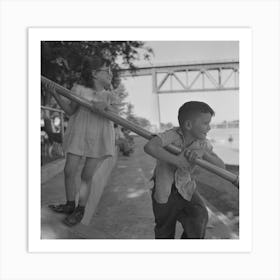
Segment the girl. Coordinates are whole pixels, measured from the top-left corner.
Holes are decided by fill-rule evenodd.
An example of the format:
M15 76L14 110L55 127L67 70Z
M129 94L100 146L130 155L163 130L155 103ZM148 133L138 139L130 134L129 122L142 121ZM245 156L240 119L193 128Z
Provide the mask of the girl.
M64 221L66 225L71 226L75 225L81 221L83 217L85 208L89 195L92 178L98 167L106 157L114 156L115 150L115 140L113 124L112 122L73 102L67 103L53 88L52 92L55 99L62 108L70 117L64 140L63 147L66 154L66 161L64 170L66 198L67 202L64 204L48 206L55 212L68 214ZM88 56L83 62L81 74L81 82L72 88L72 92L90 101L93 101L98 104L99 108L103 109L107 108L113 104L114 98L113 93L105 89L111 88L112 74L109 65L104 59L95 56L90 58ZM86 190L83 196L80 195L78 204L75 208L75 200L76 192L75 179L79 164L82 157L86 158L81 174L81 189Z

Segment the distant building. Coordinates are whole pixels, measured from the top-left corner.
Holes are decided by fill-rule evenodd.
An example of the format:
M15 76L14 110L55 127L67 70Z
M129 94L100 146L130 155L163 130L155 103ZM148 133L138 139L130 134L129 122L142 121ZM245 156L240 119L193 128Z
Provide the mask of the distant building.
M220 129L225 128L239 128L239 120L235 120L231 121L224 121L220 123L211 124L211 128L213 129L214 128L220 128L218 129L222 128Z

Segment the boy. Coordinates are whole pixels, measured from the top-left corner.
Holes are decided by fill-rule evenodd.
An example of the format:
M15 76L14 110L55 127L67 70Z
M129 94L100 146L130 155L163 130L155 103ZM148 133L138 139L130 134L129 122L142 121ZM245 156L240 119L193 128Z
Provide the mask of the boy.
M157 159L157 162L154 174L154 187L152 193L153 210L155 218L155 239L174 239L175 235L176 221L179 221L182 225L184 230L181 239L203 239L205 236L206 227L208 220L208 213L203 201L196 190L196 183L193 178L194 164L195 159L198 157L210 162L222 168L226 168L223 162L212 150L212 147L206 136L210 128L210 123L214 112L210 106L202 102L193 101L183 104L180 108L178 114L179 128L174 128L158 135L150 140L144 147L145 152ZM173 144L181 148L183 152L177 156L170 153L163 148L169 144Z

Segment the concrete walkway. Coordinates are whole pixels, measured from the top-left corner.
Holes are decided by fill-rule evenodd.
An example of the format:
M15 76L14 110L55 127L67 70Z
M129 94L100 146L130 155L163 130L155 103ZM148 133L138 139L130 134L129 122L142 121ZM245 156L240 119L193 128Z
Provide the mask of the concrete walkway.
M154 159L144 153L143 148L145 140L136 136L136 151L129 157L119 156L118 160L102 196L95 213L92 218L90 225L79 224L75 227L69 228L61 222L65 216L61 214L54 213L48 209L47 205L51 203L58 203L64 201L64 183L63 174L61 173L42 185L41 199L42 205L41 234L41 238L46 239L154 239L154 220L153 216L149 182L155 163ZM232 224L234 220L236 227L236 217L228 217L223 212L219 211L208 201L206 201L208 207L210 219L207 229L207 234L206 238L211 239L215 238L219 239L238 238L237 233L233 229ZM182 231L181 227L178 223L177 232L177 237L179 237ZM201 186L202 190L207 188L207 195L209 191L206 184L202 182ZM218 195L214 193L215 199Z

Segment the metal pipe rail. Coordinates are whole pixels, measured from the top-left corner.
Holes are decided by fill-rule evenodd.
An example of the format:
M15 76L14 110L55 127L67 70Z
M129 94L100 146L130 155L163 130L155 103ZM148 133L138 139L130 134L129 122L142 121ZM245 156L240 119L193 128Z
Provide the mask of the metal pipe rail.
M65 114L65 112L63 110L50 107L44 106L41 105L41 109L47 110L55 112L59 112L60 113Z
M41 75L41 81L45 86L53 88L54 87L57 93L83 106L96 113L101 115L106 118L134 132L139 135L148 140L152 139L156 135L151 133L148 131L137 125L122 118L110 109L101 110L97 107L94 106L94 102L92 103L81 97L74 94L69 90ZM238 175L232 173L224 169L218 167L204 160L200 159L196 159L195 163L199 166L229 181L239 189L239 179ZM174 154L179 154L183 151L180 148L174 145L168 145L165 149Z

